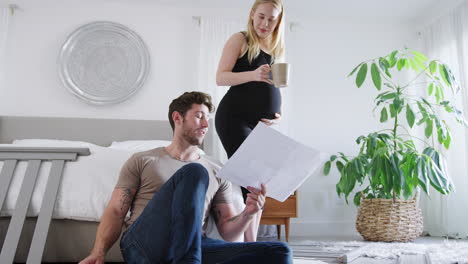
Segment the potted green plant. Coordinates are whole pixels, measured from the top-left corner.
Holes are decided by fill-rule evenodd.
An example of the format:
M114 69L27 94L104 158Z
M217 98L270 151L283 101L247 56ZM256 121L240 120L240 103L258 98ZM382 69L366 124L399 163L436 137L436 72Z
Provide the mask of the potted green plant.
M441 145L448 149L452 141L450 129L440 113L444 111L455 117L458 122L466 126L467 124L461 111L455 107L454 97L460 92L460 88L448 66L437 60L429 60L419 52L406 49L393 51L389 55L362 62L354 68L348 76L356 75L355 83L359 89L370 74L373 84L380 93L376 97L374 111L380 111L380 122L392 124L390 128L359 136L355 142L360 146L357 156L348 156L340 152L324 164L324 174L328 175L334 163L341 176L335 188L339 196L343 195L347 202L350 194L355 190L354 205L359 206L357 229L366 239L377 241L407 241L416 238L422 231L422 216L414 198L416 192L420 189L429 195L430 186L442 194L448 194L455 189L445 168L445 159L438 149ZM403 208L405 204L409 204L413 211L412 227L402 227L401 220L408 216L396 211ZM412 72L414 76L402 85L394 75ZM423 126L426 139L415 136L411 129L416 126ZM369 234L363 234L360 219L375 227L364 231ZM415 88L420 88L422 85L427 92L426 96L414 95ZM389 222L401 230L390 231ZM376 213L389 214L385 219ZM368 208L370 203L373 208L368 212L364 205ZM383 226L377 227L379 220ZM386 234L390 232L401 234Z

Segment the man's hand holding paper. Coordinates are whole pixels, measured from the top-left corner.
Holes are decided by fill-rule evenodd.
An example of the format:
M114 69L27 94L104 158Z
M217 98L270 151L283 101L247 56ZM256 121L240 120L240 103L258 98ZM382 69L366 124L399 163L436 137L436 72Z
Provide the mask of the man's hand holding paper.
M263 209L265 202L267 190L265 185L261 183L261 189L259 189L249 186L246 188L251 192L247 194L247 195L245 211L248 215L252 215L255 214Z

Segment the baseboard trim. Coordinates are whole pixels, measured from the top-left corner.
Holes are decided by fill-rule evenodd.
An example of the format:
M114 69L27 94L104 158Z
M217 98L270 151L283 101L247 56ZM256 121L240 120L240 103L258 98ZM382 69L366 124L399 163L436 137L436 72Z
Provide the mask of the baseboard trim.
M347 222L343 221L341 222L337 221L329 222L311 222L297 222L291 223L290 232L290 236L334 236L338 237L347 236L359 236L359 234L356 230L355 226L355 222Z

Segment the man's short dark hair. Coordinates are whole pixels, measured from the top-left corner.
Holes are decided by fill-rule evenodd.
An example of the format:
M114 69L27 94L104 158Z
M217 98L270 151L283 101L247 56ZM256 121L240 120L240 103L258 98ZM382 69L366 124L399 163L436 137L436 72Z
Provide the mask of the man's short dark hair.
M210 114L215 110L214 104L213 106L211 96L205 93L196 91L186 92L177 98L173 100L169 106L169 111L168 116L170 124L174 132L175 126L174 121L172 118L172 113L176 111L184 117L189 109L190 110L193 104L202 104L208 107Z

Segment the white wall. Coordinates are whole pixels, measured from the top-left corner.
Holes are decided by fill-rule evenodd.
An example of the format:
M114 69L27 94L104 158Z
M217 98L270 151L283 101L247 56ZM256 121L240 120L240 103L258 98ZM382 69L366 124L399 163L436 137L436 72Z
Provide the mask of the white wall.
M297 26L288 35L288 47L290 61L293 65L291 78L293 91L291 125L292 136L301 142L330 154L334 154L340 151L350 155L358 151L355 141L357 137L392 125L380 125L378 119L380 113L373 115L374 101L377 91L371 83L370 76L363 87L358 89L355 85L354 77L347 78L348 73L360 62L388 54L393 50L408 47L418 49L417 34L406 25L393 25L371 22L320 19L299 21ZM292 235L356 235L355 226L356 209L350 196L350 205L346 205L343 200L337 197L335 186L339 179L337 170L333 170L329 176L324 176L319 172L309 178L299 190L299 217L293 221Z
M22 6L11 19L7 63L8 67L6 87L0 87L2 96L0 106L0 115L118 118L165 120L169 101L184 91L195 89L197 83L198 47L198 31L192 20L192 15L224 15L229 16L244 15L247 10L193 9L189 10L164 7L142 1L136 5L119 2L79 3L71 1L49 1L47 6L31 5ZM288 20L296 23L287 34L288 61L292 64L291 85L288 89L290 115L284 118L288 120L290 135L300 141L330 154L339 151L350 153L356 152L355 139L360 135L376 130L379 121L371 114L376 90L367 85L359 89L355 88L354 80L346 78L347 74L360 62L415 43L416 35L407 25L392 25L380 23L320 18L315 20L291 16ZM109 106L97 106L89 105L76 98L61 85L57 73L57 58L61 46L70 32L81 25L96 20L109 20L124 24L136 31L145 40L151 55L151 72L141 91L125 102ZM355 205L345 205L342 199L338 199L334 189L339 175L334 171L327 178L319 172L309 178L299 191L299 218L293 220L291 235L355 235Z
M4 97L0 106L0 114L5 115L20 115L114 118L155 119L166 119L167 107L171 100L184 91L195 89L197 73L196 69L199 46L198 32L191 16L179 13L171 9L142 3L137 6L114 3L94 3L86 2L79 4L57 2L53 5L35 6L22 6L11 19L11 26L7 53L8 67L6 86L2 88ZM89 105L74 96L62 86L57 73L57 59L61 46L71 32L79 26L97 20L107 20L122 23L135 31L144 39L151 56L151 71L143 88L129 100L116 105L106 106L97 106Z

